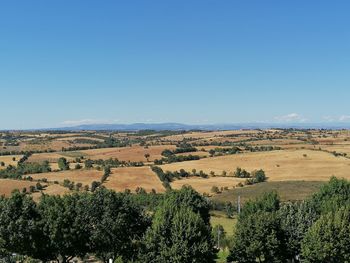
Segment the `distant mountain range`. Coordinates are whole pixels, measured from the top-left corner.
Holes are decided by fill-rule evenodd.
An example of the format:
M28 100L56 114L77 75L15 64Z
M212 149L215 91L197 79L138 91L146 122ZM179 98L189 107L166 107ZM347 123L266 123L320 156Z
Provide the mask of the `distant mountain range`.
M252 129L282 128L295 128L314 129L312 128L321 129L350 129L350 123L321 123L317 124L307 123L254 123L228 124L192 124L170 123L135 123L133 124L92 124L80 125L71 127L51 128L42 130L63 130L72 131L93 130L100 131L104 130L125 131L153 130L157 130L161 131L168 130L174 131L187 130L229 130Z

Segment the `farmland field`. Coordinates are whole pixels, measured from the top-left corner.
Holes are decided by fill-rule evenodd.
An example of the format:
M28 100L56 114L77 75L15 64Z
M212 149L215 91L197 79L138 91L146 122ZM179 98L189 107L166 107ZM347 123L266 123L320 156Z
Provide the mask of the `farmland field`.
M3 169L10 165L16 165L18 161L22 158L23 155L10 155L6 156L0 156L0 162L4 162L5 165L3 166L0 165L0 169ZM12 159L15 158L15 160Z
M176 180L175 181L171 183L172 188L177 189L181 189L181 187L185 185L189 185L191 186L197 191L201 193L210 193L213 186L216 186L220 188L223 187L233 188L240 182L244 182L244 179L229 177L211 177L207 179L194 177L190 177L192 178Z
M27 188L27 189L31 186L35 185L37 183L27 181L19 180L1 179L0 180L0 196L4 195L7 196L11 195L12 191L16 190L22 191L23 188Z
M6 165L0 167L2 171L10 164L16 167L18 162L23 155L23 150L33 150L24 164L33 162L41 164L48 160L52 172L25 174L33 178L33 185L39 180L47 179L49 185L43 191L49 194L58 194L72 191L62 186L64 179L90 187L93 181L100 182L104 173L103 168L113 159L111 173L102 185L108 188L122 192L126 189L133 191L139 186L149 192L153 189L157 192L165 192L163 184L155 173L151 170L151 166L158 165L164 172L184 170L193 173L194 170L208 174L208 179L190 175L186 178L171 180L170 185L173 189L179 189L184 185L189 185L199 192L211 195L213 199L233 201L239 195L245 200L255 197L258 193L270 190L279 192L283 200L300 200L314 192L321 183L327 181L333 175L342 178L350 178L350 135L349 131L268 129L264 130L193 131L165 132L160 131L120 132L97 132L91 131L69 132L15 132L8 134L0 141L2 153L6 154L0 158ZM267 182L250 186L245 185L246 179L233 177L237 166L250 172L263 168L267 177ZM58 160L65 157L70 171L59 171ZM167 157L161 153L167 149L172 151L178 149L171 162L167 162ZM235 154L224 152L234 146L241 151ZM93 163L89 170L84 168L87 160ZM9 189L13 188L10 179L2 183L9 185ZM200 160L187 160L191 154ZM213 193L213 187L217 187L220 193ZM78 161L81 169L74 169ZM155 159L163 161L155 163Z
M215 200L226 202L228 201L237 203L238 199L238 196L240 196L241 202L244 203L250 199L253 199L267 192L274 191L280 195L281 201L296 201L303 200L315 193L324 182L316 181L283 181L281 182L266 182L240 188L230 189L220 194L212 196L212 199Z
M142 187L149 193L153 188L157 192L164 192L165 190L157 176L153 173L149 167L122 167L118 168L112 169L112 173L104 184L105 187L118 191L123 191L126 189L133 191L138 187Z
M90 169L92 170L73 170L54 172L36 174L32 174L31 177L36 180L45 178L50 182L59 181L57 182L62 182L66 179L76 183L81 183L84 185L89 185L94 181L100 181L101 178L104 172L100 171L94 170Z
M232 172L238 167L251 171L257 169L262 169L266 172L269 181L311 180L312 181L327 181L332 175L342 178L350 178L350 159L342 157L336 157L326 152L306 150L287 150L283 151L276 151L251 153L223 156L185 162L162 165L162 169L172 171L183 169L191 171L193 169L202 170L208 173L213 170L216 174L221 174L223 171Z
M151 146L147 148L139 146L126 147L118 148L107 148L90 150L80 151L84 154L93 160L102 159L116 158L122 161L131 161L133 162L146 161L145 154L150 154L149 160L157 159L162 157L161 152L166 149L176 148L172 145L161 146Z

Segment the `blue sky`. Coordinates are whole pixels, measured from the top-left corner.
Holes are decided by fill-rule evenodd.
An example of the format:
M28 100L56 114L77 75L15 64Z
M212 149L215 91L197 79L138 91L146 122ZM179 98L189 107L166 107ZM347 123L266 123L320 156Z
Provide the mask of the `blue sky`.
M0 129L56 127L85 123L181 122L186 123L299 122L350 122L350 1L323 1L219 0L164 0L96 1L87 0L0 1Z

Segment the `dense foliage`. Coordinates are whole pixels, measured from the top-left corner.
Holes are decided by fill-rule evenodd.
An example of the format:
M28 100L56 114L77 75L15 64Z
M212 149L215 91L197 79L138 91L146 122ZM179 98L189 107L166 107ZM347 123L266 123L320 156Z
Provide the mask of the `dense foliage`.
M328 184L326 184L308 200L301 202L282 204L276 193L268 193L253 201L247 202L239 216L230 255L229 262L290 262L323 263L350 262L350 182L333 177Z
M136 195L125 193L119 193L101 188L92 193L75 193L61 197L44 195L37 204L30 196L15 191L10 198L0 198L0 258L11 258L14 253L43 261L69 262L74 258L79 258L85 261L87 257L92 255L106 263L110 259L120 262L214 262L215 249L213 245L209 220L209 202L191 188L185 187L179 191L170 191L163 195L141 193ZM146 212L145 207L152 209Z

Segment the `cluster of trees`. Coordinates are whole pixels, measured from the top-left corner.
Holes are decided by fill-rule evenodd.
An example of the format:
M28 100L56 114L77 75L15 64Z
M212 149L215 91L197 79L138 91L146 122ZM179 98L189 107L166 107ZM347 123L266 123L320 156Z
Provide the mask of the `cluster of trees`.
M28 158L33 154L30 152L26 152L22 155L24 156L18 161L18 165L19 164L23 163L28 160Z
M315 262L322 263L350 262L350 185L349 181L332 178L329 183L325 185L311 198L303 202L289 203L281 203L276 193L269 193L256 200L246 203L240 215L239 215L230 255L228 262L302 262L311 263Z
M61 171L68 170L70 169L69 163L66 158L62 157L58 159L58 166Z
M168 171L164 172L161 168L157 166L153 166L152 169L152 171L156 173L159 178L162 182L165 188L167 189L171 189L170 182L172 182L175 178L177 179L184 178L192 176L196 176L204 178L208 178L210 176L201 170L198 173L195 168L194 170L193 168L192 172L188 172L183 169L181 169L178 171L172 171L174 172Z
M157 263L170 262L214 262L215 252L211 231L208 201L201 196L191 188L186 187L179 191L168 191L159 202L153 213L146 213L134 200L133 194L117 193L104 189L99 189L93 193L77 193L61 197L57 196L43 196L37 204L27 195L16 192L9 198L0 198L0 258L11 258L13 253L44 261L53 260L66 263L75 258L84 259L89 256L93 256L106 262L110 259L122 262L153 262Z
M195 160L199 160L200 158L201 157L197 155L193 155L189 154L191 155L171 155L165 158L158 159L154 160L154 164L157 165L161 165L164 163L170 163L179 162Z
M21 179L23 175L29 174L42 173L50 172L51 170L50 166L48 161L44 161L43 163L31 163L27 162L23 163L18 163L17 167L10 165L5 169L1 170L0 171L0 178L4 178Z
M97 165L101 167L110 166L108 167L114 168L122 166L135 167L139 167L144 166L144 163L142 162L135 162L125 161L121 161L116 158L109 158L111 159L102 160L104 159L93 160L89 159L85 160L85 167L88 168L88 169L93 167L93 165Z
M28 151L19 151L14 150L10 151L4 151L0 152L0 156L17 155L23 155L27 153L28 153ZM55 152L55 151L51 149L47 149L45 150L31 150L30 153L34 154L35 153L46 153Z
M255 146L245 145L245 149L246 151L255 152L274 151L272 150L281 150L281 147L277 146Z
M260 169L261 170L255 170L251 172L251 173L239 167L237 167L235 172L234 173L234 177L241 178L247 178L246 183L247 184L253 184L263 182L267 180L264 170Z
M209 153L211 156L218 155L216 156L225 155L229 155L239 153L241 152L241 149L239 147L235 146L233 147L226 148L228 147L223 148L219 148L211 149L210 148Z
M107 138L103 137L105 140L96 144L89 146L74 146L66 148L64 147L63 146L62 151L76 151L80 150L97 149L103 148L122 147L126 147L131 145L133 143L126 138L125 140L119 140L111 136Z
M174 150L166 149L162 151L161 155L165 157L170 157L172 155L176 154L192 152L196 152L197 150L198 149L194 147L189 144L183 144L181 145L180 145L176 148Z

